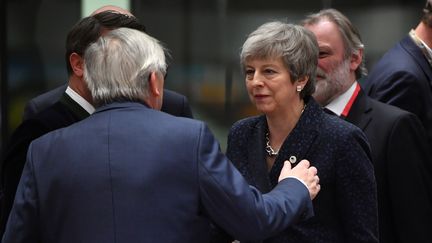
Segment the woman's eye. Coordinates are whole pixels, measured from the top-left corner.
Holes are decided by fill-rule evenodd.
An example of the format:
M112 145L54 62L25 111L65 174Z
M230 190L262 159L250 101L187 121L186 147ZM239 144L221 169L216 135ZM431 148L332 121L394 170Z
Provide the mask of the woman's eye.
M249 69L245 71L246 76L249 78L249 77L253 77L254 73L254 70L250 69Z
M277 72L271 69L266 69L265 72L267 74L274 74Z

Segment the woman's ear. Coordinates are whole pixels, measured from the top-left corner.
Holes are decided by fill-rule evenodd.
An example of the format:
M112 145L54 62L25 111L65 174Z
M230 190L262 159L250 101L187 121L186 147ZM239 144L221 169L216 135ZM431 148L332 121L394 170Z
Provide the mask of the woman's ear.
M295 83L296 86L300 85L302 88L303 89L305 85L306 85L309 80L309 76L302 76L304 77L300 77Z
M71 67L71 68L73 72L76 76L81 77L83 76L83 59L81 56L74 52L69 56L69 60Z

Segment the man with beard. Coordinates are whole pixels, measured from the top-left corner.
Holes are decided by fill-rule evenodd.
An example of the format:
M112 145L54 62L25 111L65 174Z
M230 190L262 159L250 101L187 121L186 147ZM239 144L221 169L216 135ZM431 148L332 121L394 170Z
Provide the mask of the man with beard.
M334 114L359 127L364 131L370 143L377 185L380 242L430 242L429 231L432 227L430 219L432 216L430 168L431 157L427 148L427 140L424 129L416 116L400 109L371 99L361 90L357 80L366 74L363 59L364 48L359 33L346 16L333 9L326 9L314 14L308 15L302 24L314 33L319 45L319 55L316 90L313 96L328 112Z

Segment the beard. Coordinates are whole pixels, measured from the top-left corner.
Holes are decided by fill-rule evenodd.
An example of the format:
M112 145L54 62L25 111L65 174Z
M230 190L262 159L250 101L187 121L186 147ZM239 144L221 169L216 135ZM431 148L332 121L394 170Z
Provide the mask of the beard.
M326 74L322 69L318 67L317 72L317 76L324 77L321 79L316 81L316 88L314 94L312 95L315 99L321 106L325 106L329 104L333 100L337 97L344 92L344 84L349 81L350 76L349 61L350 60L346 59L341 62L337 63L333 66L332 71Z

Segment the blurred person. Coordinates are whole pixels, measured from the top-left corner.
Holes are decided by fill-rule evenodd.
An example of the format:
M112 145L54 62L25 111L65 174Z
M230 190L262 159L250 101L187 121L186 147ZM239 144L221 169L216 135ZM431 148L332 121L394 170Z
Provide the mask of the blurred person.
M49 107L61 99L68 87L68 83L40 95L30 100L25 106L23 116L23 120L26 120L43 110ZM115 18L110 20L107 19L104 23L103 28L111 29L119 27L130 27L134 26L138 29L145 31L145 26L139 23L132 13L127 10L114 5L105 5L92 12L90 16L92 16L106 11L115 13L122 14L124 18L120 20ZM161 110L173 115L194 118L188 101L186 97L173 91L165 89L164 92L163 104ZM72 73L69 61L69 53L66 53L66 61L68 73L70 76ZM65 95L69 95L67 91Z
M264 193L268 192L277 185L277 179L285 160L289 160L295 167L301 159L306 159L319 170L322 189L313 202L315 216L307 220L299 222L273 237L268 238L261 242L332 242L378 242L378 233L376 187L370 156L369 145L362 131L355 126L333 116L326 114L311 96L315 89L315 82L318 58L318 45L313 34L301 26L278 22L270 22L261 26L250 34L243 45L240 57L242 68L245 74L245 83L251 101L263 115L251 117L238 121L231 127L228 138L227 156L245 177L248 182ZM216 234L215 238L225 237Z
M83 119L87 117L94 112L91 95L83 80L82 57L86 48L92 43L96 41L103 32L120 27L128 27L142 31L146 28L133 17L119 12L111 11L104 11L83 19L77 22L70 31L66 39L66 52L65 56L69 75L68 86L66 90L61 96L59 100L49 107L21 123L19 127L15 130L6 146L1 166L1 188L2 192L1 201L0 234L3 232L15 195L16 190L24 165L29 144L33 140L44 134L59 128L65 127Z
M309 167L309 161L302 161L294 168L287 162L280 173L278 185L269 193L261 194L256 188L249 186L238 171L220 151L219 145L205 124L201 121L177 117L158 111L162 104L164 77L167 68L164 50L157 40L140 31L127 28L118 28L101 37L87 49L84 55L83 74L97 109L90 117L65 128L56 130L32 142L15 201L2 242L43 242L47 243L76 242L195 242L199 243L209 241L209 217L241 240L259 239L282 229L304 216L309 216L313 213L311 201L319 191L317 171L315 167Z
M432 0L428 0L423 10L423 15L420 22L415 29L411 30L406 37L405 37L391 49L375 64L367 77L361 84L365 91L370 97L388 104L393 105L417 115L426 131L429 145L429 150L432 151L432 49ZM432 167L432 161L430 163Z
M310 14L303 21L303 25L315 34L319 47L318 68L316 90L313 96L321 105L343 119L357 126L363 130L370 144L377 186L379 222L379 237L381 243L424 242L431 242L428 229L432 229L432 205L428 198L423 174L425 170L425 164L430 162L430 156L427 145L427 139L423 128L417 117L413 114L369 98L363 91L357 81L366 73L363 56L364 48L359 32L346 16L334 9L326 9L316 13Z

